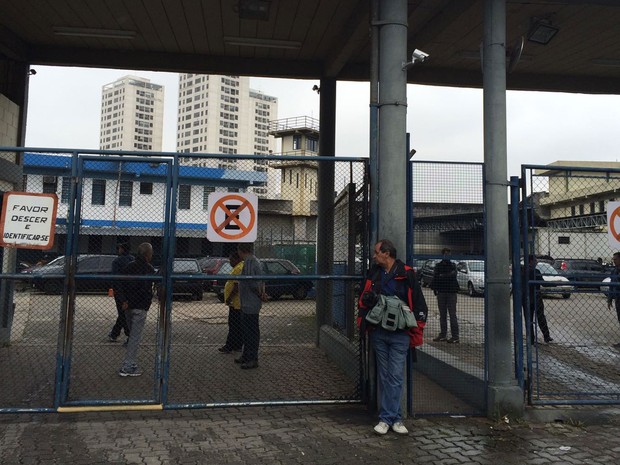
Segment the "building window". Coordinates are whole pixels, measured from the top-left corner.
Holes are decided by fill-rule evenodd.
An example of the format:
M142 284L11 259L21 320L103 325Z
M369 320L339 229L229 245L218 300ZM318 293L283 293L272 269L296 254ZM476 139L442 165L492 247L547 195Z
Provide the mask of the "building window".
M558 236L558 244L563 244L567 245L570 244L570 237L568 236Z
M63 177L62 179L61 194L61 202L62 204L66 204L69 202L71 185L71 181L70 177Z
M228 192L241 192L240 188L236 188L230 187L228 188Z
M131 207L132 205L133 185L133 181L120 181L119 200L119 206L124 206Z
M42 179L43 184L43 188L42 192L45 193L56 193L57 191L57 177L55 176L43 176Z
M153 189L153 183L151 182L140 182L140 194L143 195L152 195Z
M580 204L579 207L579 215L584 215L585 209L584 205L582 204Z
M210 193L215 192L215 187L209 186L204 186L203 195L203 210L207 210L208 208L208 197Z
M191 185L179 185L178 200L178 209L188 210L190 209L191 199Z
M301 149L301 135L294 135L293 138L293 150L297 150Z
M576 216L576 208L573 204L573 206L571 206L571 216Z
M297 173L296 176L296 188L299 188L299 181L300 181L299 177L299 173Z
M105 205L105 199L106 181L102 179L93 179L92 184L91 205Z
M591 202L590 205L590 213L593 214L595 213L595 202Z
M309 138L307 140L306 147L307 145L307 150L314 152L318 152L318 141L317 139Z
M599 201L599 212L605 212L605 201L603 200L601 201Z

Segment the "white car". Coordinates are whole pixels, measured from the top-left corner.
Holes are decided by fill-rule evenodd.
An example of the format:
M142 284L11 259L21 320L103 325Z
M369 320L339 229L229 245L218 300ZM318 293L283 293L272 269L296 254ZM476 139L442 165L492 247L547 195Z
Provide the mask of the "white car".
M541 273L544 281L549 284L541 285L540 291L543 297L556 296L560 295L565 299L569 298L574 289L569 280L565 277L560 275L554 267L547 263L540 262L535 266Z
M466 291L469 296L483 295L485 286L485 262L482 260L467 260L465 261L461 261L456 264L457 274L457 280L459 285L460 291Z

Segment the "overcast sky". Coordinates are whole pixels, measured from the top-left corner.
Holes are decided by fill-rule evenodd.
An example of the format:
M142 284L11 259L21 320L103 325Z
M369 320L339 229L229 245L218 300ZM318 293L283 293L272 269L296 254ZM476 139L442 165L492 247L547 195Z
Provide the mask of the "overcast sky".
M520 174L520 164L545 164L560 160L618 161L620 157L618 138L620 131L620 96L529 92L508 92L508 177ZM163 151L175 151L178 74L137 71L36 66L37 75L31 76L26 141L27 147L49 147L98 149L101 87L127 74L145 77L165 86ZM445 161L483 161L482 90L408 85L407 129L412 135L412 147L416 149L416 160ZM337 87L337 129L336 156L368 156L369 118L369 84L342 82ZM319 96L311 88L320 81L251 78L250 87L278 98L278 118L301 116L319 117Z

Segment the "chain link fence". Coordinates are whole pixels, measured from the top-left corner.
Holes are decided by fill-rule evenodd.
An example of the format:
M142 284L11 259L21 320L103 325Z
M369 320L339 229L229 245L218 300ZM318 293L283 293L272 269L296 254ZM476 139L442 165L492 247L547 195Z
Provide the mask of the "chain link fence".
M484 242L483 165L479 163L451 163L413 162L413 243L414 265L429 309L423 345L416 350L417 362L413 364L413 406L416 414L479 414L485 412L486 370L485 345L485 265ZM439 274L444 274L451 269L459 288L445 287Z
M531 401L535 403L620 403L620 375L617 370L620 336L620 312L616 312L616 301L608 305L609 294L614 298L616 285L608 282L615 266L611 258L618 248L610 245L609 227L614 231L618 226L614 216L615 202L619 201L620 171L594 165L590 167L556 166L537 167L529 166L523 168L524 180L522 210L526 253L537 256L536 268L541 275L526 274L525 285L529 292L524 292L525 319L533 324L531 332L533 336L526 352Z

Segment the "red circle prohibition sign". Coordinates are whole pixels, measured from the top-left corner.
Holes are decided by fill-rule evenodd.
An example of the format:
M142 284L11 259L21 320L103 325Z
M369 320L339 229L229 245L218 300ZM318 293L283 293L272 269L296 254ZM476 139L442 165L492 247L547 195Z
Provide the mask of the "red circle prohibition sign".
M612 234L615 239L615 240L620 242L620 234L616 230L615 225L615 221L616 217L620 217L620 207L617 207L612 213L610 217L609 223L609 227Z
M253 229L256 218L256 213L252 205L249 200L241 196L232 194L221 198L216 202L211 209L209 217L211 225L220 237L231 240L240 239L246 236ZM250 221L248 225L243 224L238 217L239 213L247 207L250 214ZM232 222L240 228L240 232L233 234L226 233L222 230ZM215 216L219 209L222 209L225 215L225 219L219 224L216 223ZM241 202L240 206L231 211L225 204L234 200Z

